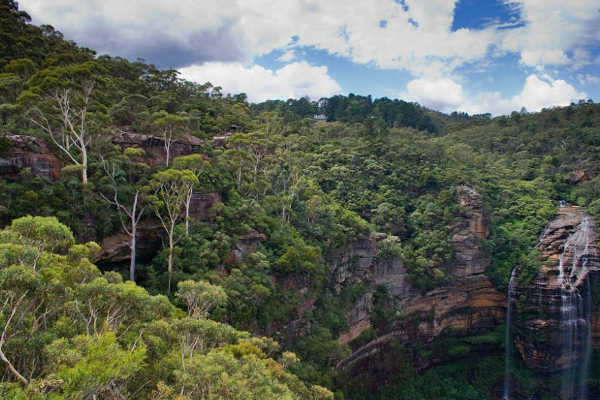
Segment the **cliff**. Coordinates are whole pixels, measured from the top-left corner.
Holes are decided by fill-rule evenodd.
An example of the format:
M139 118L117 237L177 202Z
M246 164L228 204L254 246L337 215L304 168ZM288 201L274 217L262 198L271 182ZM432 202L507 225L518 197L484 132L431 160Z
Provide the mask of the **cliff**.
M347 343L358 337L370 324L373 290L379 285L384 285L390 293L397 318L390 331L354 351L352 355L338 364L338 369L351 370L358 369L363 362L388 348L388 344L393 340L408 345L420 344L426 346L439 337L468 336L490 331L503 319L506 297L494 288L485 271L490 262L483 249L481 241L488 236L487 220L483 210L480 195L470 187L462 186L457 189L457 201L461 206L464 216L450 228L454 257L452 265L448 266L449 282L445 286L423 293L412 287L404 263L398 258L380 260L376 258L377 241L381 237L371 237L369 247L365 241L351 250L331 266L336 285L356 279L369 281L372 289L359 300L348 315L349 331L340 336L339 341ZM353 271L348 269L345 259L358 257L358 267ZM424 361L423 368L430 362Z
M514 343L526 365L533 370L546 373L554 373L573 367L581 362L584 357L588 325L592 326L592 343L598 348L600 334L597 313L591 317L591 284L597 281L600 264L594 221L582 208L573 206L560 207L557 216L547 227L541 236L537 248L542 255L542 268L532 282L526 285L518 283L515 288L516 309L519 317L514 322L515 332Z
M63 162L53 154L45 141L37 137L22 135L6 135L0 137L0 139L4 139L5 144L0 152L0 176L15 176L25 168L29 168L32 174L53 180L60 179Z

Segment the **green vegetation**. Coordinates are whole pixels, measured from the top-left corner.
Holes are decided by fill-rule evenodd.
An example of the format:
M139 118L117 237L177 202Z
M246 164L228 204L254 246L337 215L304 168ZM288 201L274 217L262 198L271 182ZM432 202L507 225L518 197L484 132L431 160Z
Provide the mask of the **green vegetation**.
M559 199L581 205L600 218L599 106L588 102L531 114L514 113L509 117L443 115L408 102L351 95L313 101L305 99L250 104L244 94L222 95L220 87L181 80L176 71L102 55L67 41L50 26L34 27L13 0L0 0L0 103L1 133L42 137L65 165L60 179L51 182L26 169L0 177L0 255L0 328L5 330L0 349L6 358L0 393L4 398L66 398L199 399L332 398L325 385L345 398L477 399L486 397L502 369L499 355L491 355L471 369L478 350L502 346L496 332L417 351L425 359L444 351L450 363L416 373L411 359L394 361L398 374L371 398L371 381L355 391L336 378L335 366L355 348L388 331L399 316L386 286L371 287L371 282L352 282L336 287L327 257L346 250L376 231L389 236L378 244L378 260L403 259L412 286L422 293L453 281L453 226L464 221L465 211L457 202L457 188L464 184L480 192L491 231L484 245L492 261L487 273L503 292L513 267L519 266L523 281L533 278L541 263L533 247L542 228L554 216ZM349 346L336 340L348 329L347 313L368 290L373 291L372 326ZM165 155L162 159L141 146L116 144L114 136L122 131L152 134ZM118 235L125 237L127 257L92 264L100 242ZM193 203L204 196L217 199L198 217ZM12 142L0 135L0 158L12 151ZM176 145L192 140L191 153L180 157ZM136 253L142 238L155 241L151 249ZM263 335L269 334L285 344L284 349ZM212 146L213 136L228 138ZM328 122L312 119L323 113ZM67 106L79 114L64 114Z
M124 282L119 274L99 271L89 260L100 249L96 243L75 244L70 230L52 217L26 217L13 221L10 227L0 232L0 289L2 329L0 343L0 356L10 376L0 384L2 398L29 399L143 398L184 399L255 399L274 398L297 399L325 399L333 397L326 389L317 386L308 387L274 359L279 358L287 364L294 354L280 352L278 344L270 339L253 337L228 325L206 319L207 312L226 301L224 289L202 281L180 281L177 296L188 308L187 314L176 308L163 295L153 296L131 281Z

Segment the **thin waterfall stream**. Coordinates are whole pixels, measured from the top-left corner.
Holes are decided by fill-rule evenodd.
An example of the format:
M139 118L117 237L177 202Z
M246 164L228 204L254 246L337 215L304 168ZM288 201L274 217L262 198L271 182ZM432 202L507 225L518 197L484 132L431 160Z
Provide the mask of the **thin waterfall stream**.
M513 268L509 282L507 293L507 308L506 319L505 342L505 366L504 379L503 400L509 400L510 392L510 363L512 355L511 325L513 304L515 293L515 279L517 268Z
M511 378L513 340L522 340L519 331L513 330L515 308L516 298L525 293L529 293L529 310L553 314L554 327L550 337L554 337L556 370L561 400L588 400L588 380L592 349L592 293L589 272L597 270L598 261L597 250L595 246L594 221L580 209L569 205L561 204L562 215L575 220L563 231L562 236L557 236L556 225L549 224L544 230L536 247L542 243L541 252L547 252L550 248L550 254L556 254L554 268L550 265L535 287L520 287L518 281L518 268L512 269L507 290L506 324L505 335L505 366L502 399L507 400L518 397L517 390ZM563 240L562 244L554 242L559 238ZM534 300L538 307L531 308ZM518 339L512 338L516 332ZM530 298L535 293L535 298Z
M566 241L562 253L559 258L559 271L558 282L560 286L561 306L560 310L561 314L562 346L561 351L562 357L570 362L570 367L564 369L561 375L561 396L564 400L587 399L586 385L591 347L590 329L591 331L589 282L586 282L586 290L580 293L581 282L587 275L587 268L589 241L590 217L585 217L574 232Z

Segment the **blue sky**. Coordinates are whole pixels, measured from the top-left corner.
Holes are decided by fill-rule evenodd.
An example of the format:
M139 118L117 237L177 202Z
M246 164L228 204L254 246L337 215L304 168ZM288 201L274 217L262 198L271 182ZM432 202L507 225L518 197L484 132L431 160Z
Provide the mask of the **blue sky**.
M323 96L352 93L410 100L447 113L456 110L472 113L490 112L496 115L526 108L531 111L588 98L600 101L600 2L596 0L400 0L375 0L354 3L342 0L181 0L172 3L161 0L52 0L20 0L21 7L32 15L34 22L52 24L69 38L104 53L134 59L140 57L159 66L177 68L185 78L203 83L209 81L231 93L246 92L252 101L307 96L317 99Z

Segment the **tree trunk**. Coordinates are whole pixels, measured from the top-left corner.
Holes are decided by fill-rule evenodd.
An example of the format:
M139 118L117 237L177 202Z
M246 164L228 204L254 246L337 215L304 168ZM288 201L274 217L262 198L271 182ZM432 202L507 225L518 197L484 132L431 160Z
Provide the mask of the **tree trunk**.
M131 239L130 246L130 280L135 283L135 276L136 254L136 239L137 223L134 221L132 221Z
M25 386L28 384L28 380L24 377L16 370L12 364L7 358L4 353L1 349L1 345L0 347L0 359L5 363L12 374Z
M189 213L192 195L193 195L193 189L190 188L186 199L185 210L185 222L186 236L189 235Z
M170 152L171 142L170 138L167 138L166 134L164 138L164 143L166 154L166 164L167 168L169 166L170 158Z
M131 222L131 229L130 252L130 280L135 283L135 275L136 253L136 245L137 223L138 223L137 216L137 207L138 201L139 191L136 191L133 204L132 211L130 216Z
M168 265L168 291L170 294L171 290L172 271L173 263L173 230L173 226L169 235L169 244Z
M87 169L88 165L87 160L87 153L84 149L84 151L82 151L82 182L84 185L88 183Z

